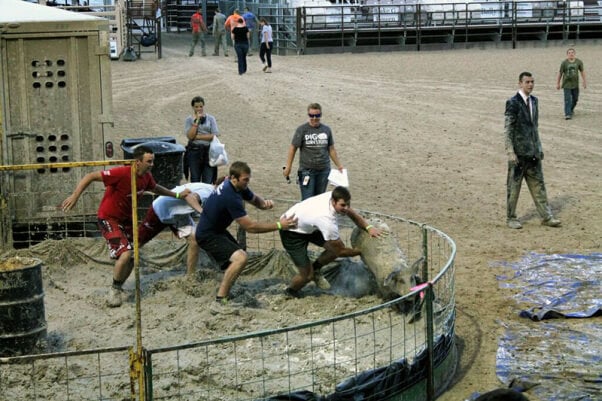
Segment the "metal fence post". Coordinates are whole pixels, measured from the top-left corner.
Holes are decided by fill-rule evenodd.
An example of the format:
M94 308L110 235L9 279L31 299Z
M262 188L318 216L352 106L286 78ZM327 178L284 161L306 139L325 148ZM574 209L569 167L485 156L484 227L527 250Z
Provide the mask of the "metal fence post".
M434 320L433 306L434 296L433 284L429 282L425 295L426 303L426 323L427 351L428 349L427 362L426 387L427 393L427 401L435 401L435 395L434 372L435 369L434 364Z
M429 281L428 266L429 255L428 242L428 231L426 225L421 225L422 237L422 259L422 281L428 284L425 295L426 317L426 331L427 353L427 370L426 379L427 401L435 401L434 370L434 322L433 305L434 297L433 284Z

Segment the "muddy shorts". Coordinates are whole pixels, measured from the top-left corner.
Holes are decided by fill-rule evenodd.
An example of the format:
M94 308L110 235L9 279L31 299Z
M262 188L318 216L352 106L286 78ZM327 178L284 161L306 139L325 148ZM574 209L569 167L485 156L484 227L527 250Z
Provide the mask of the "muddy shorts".
M200 248L213 257L222 270L226 270L230 263L230 258L232 254L239 250L243 249L228 231L221 233L208 233L204 236L200 238L196 238L198 244Z
M302 268L308 267L311 263L307 251L309 243L312 243L318 246L324 246L325 240L321 232L317 230L310 234L305 234L284 230L279 232L283 246L297 267Z
M98 219L98 225L101 233L107 243L109 250L110 258L114 259L118 259L120 255L129 250L133 250L132 243L132 239L133 237L131 225L126 226L113 219Z

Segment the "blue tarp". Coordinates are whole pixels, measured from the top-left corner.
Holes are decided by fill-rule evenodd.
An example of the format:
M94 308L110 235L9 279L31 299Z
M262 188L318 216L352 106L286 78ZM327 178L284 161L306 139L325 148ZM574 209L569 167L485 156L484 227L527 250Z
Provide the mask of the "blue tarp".
M520 291L514 298L527 309L520 310L520 316L536 320L561 317L572 318L583 318L596 316L602 314L602 254L580 255L567 254L563 255L543 255L532 253L526 256L522 261L510 265L514 272L513 277L503 276L498 276L504 288L513 288Z
M508 383L515 379L538 384L529 391L543 401L602 401L602 254L580 255L546 255L530 253L517 263L495 265L512 268L512 274L498 276L502 288L514 289L518 315L529 319L519 319L504 324L506 330L498 346L496 372L501 382ZM563 318L543 321L552 318Z

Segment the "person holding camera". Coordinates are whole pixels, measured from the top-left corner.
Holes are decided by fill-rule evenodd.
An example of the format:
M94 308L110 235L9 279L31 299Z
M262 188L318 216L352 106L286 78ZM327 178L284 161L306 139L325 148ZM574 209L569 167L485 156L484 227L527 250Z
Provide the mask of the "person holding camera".
M209 165L209 147L214 136L219 136L219 132L215 117L209 114L206 114L204 110L205 102L201 96L197 96L192 99L191 104L193 111L192 115L188 116L185 121L185 131L188 141L186 149L184 174L188 177L188 172L190 175L190 182L201 182L209 184L213 184L217 177L217 167L213 167Z

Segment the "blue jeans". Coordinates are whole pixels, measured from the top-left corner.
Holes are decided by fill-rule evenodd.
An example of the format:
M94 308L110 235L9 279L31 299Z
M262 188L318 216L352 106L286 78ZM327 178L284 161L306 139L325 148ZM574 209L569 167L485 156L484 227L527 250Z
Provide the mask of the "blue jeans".
M564 88L564 110L565 116L572 116L575 107L578 101L579 93L579 88L570 89L568 88Z
M217 179L217 167L211 167L208 163L208 153L209 145L201 147L189 147L186 153L190 175L190 182L201 182L211 184Z
M250 34L249 42L250 40L249 46L249 50L250 52L257 49L257 31L254 29L256 28L250 29L249 27L249 36Z
M249 48L249 44L247 43L235 43L235 45L234 45L237 56L238 67L238 71L239 75L246 73L247 69L247 63L246 56L248 52Z
M302 169L298 170L298 177L302 200L324 193L326 191L328 183L328 177L330 172L330 168L322 170Z

